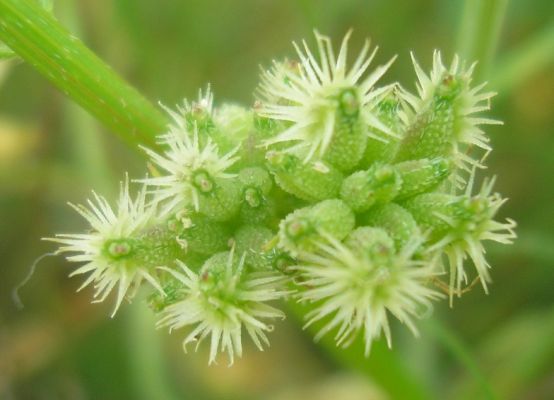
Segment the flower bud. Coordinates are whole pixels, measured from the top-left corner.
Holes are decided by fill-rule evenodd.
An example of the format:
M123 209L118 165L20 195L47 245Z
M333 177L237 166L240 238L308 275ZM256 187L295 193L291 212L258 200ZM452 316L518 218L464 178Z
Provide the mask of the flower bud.
M255 270L271 269L270 260L263 247L275 236L273 232L267 228L263 227L249 225L251 226L243 226L237 230L234 236L235 251L239 256L245 255L245 264Z
M316 59L305 42L303 49L296 47L299 59L298 63L275 63L272 69L263 71L258 92L262 101L258 111L261 116L286 122L286 128L263 142L267 146L283 144L286 151L299 151L304 162L325 160L341 171L350 171L356 166L363 154L366 145L367 126L382 126L366 106L383 91L372 88L390 66L393 60L377 68L365 77L365 73L375 54L375 50L369 55L369 41L366 41L360 53L351 68L347 68L347 47L350 34L346 34L336 58L329 39L316 33L317 47L320 59Z
M163 308L158 326L169 326L170 330L187 326L195 326L183 340L183 347L192 342L201 343L206 337L210 336L210 350L209 363L214 362L219 351L228 353L231 365L235 356L242 356L242 330L246 331L258 348L262 349L262 343L268 344L266 333L272 330L272 326L265 322L269 319L282 318L285 314L265 303L282 297L287 293L280 289L284 279L276 273L250 273L244 269L244 258L236 259L233 251L215 254L206 261L198 274L189 269L186 265L180 263L182 272L169 269L164 269L181 283L180 300Z
M410 242L423 236L413 216L406 209L395 203L387 204L375 207L367 213L363 215L361 219L362 223L384 229L393 240L397 249L401 249Z
M360 116L360 102L356 88L348 88L342 90L337 96L337 107L335 113L334 133L323 158L326 161L341 171L350 171L356 166L362 157L366 146L367 138L364 123Z
M266 154L269 170L274 174L276 183L284 190L303 200L314 202L326 199L337 197L339 192L342 179L342 174L332 167L321 162L314 164L308 164L304 163L297 157L291 154L282 152L271 151Z
M482 85L472 88L470 84L474 65L467 69L460 68L459 59L455 57L449 70L444 66L439 52L435 52L433 62L433 69L429 77L424 73L418 63L413 59L415 69L419 80L418 89L420 98L413 97L409 101L415 111L414 115L401 144L396 160L400 161L439 157L452 158L457 165L467 170L472 166L481 166L479 162L470 158L466 153L472 145L486 151L490 151L489 140L478 126L485 124L498 124L498 121L485 118L478 118L473 115L488 109L490 99L495 93L481 93Z
M485 291L487 291L487 284L490 280L489 265L485 258L485 250L481 241L490 240L506 244L510 244L515 237L513 229L515 225L514 221L498 222L493 219L499 209L505 201L497 194L491 195L494 180L484 182L480 191L475 195L471 196L471 183L464 195L428 194L419 195L405 202L405 207L409 210L421 227L430 231L428 252L437 251L446 253L450 268L450 294L451 302L455 290L460 296L462 283L468 283L467 273L464 267L464 262L467 256L472 260Z
M195 253L207 256L226 249L230 235L226 226L205 216L198 213L182 211L173 216L167 223L174 230L177 241L185 253ZM188 257L186 262L189 264Z
M264 168L258 167L252 167L241 170L238 176L242 192L241 205L238 218L241 223L248 225L266 225L270 224L275 220L276 216L275 199L269 194L274 185L270 175Z
M170 266L174 264L175 260L184 256L185 252L178 240L175 233L167 229L166 226L162 225L150 229L146 231L137 239L135 253L134 257L137 263L149 267L153 269L160 266Z
M174 238L168 231L159 225L155 204L146 205L146 187L142 187L135 199L131 198L128 178L121 185L117 206L112 208L106 199L93 192L93 198L88 201L88 207L81 205L70 205L90 224L91 230L85 234L62 234L55 237L45 239L61 244L56 253L73 253L66 257L68 261L84 263L69 276L84 274L88 275L78 291L91 284L95 287L94 302L103 302L114 289L117 293L115 307L112 314L114 316L125 297L131 299L143 281L146 281L159 291L163 291L157 280L156 267L172 263L182 253Z
M349 248L354 253L362 256L370 254L373 259L377 259L379 257L387 257L395 253L395 246L394 242L384 229L366 226L357 228L347 236L344 242L345 246Z
M306 327L318 321L324 321L323 326L316 336L316 340L333 330L337 330L335 337L338 346L345 347L351 344L359 333L363 331L363 340L365 344L365 356L369 355L373 341L383 334L390 348L391 337L388 319L389 314L394 316L407 325L411 332L418 333L413 320L421 315L418 311L430 306L432 300L439 298L440 294L427 287L428 280L432 275L432 266L421 267L412 258L413 245L397 252L394 248L392 241L383 230L377 228L363 227L351 233L344 244L330 237L327 243L320 245L317 253L303 253L296 269L301 275L301 283L305 288L299 295L301 300L314 303L314 307L306 315Z
M236 184L233 180L227 179L215 179L211 185L210 183L210 189L205 192L199 191L198 196L199 212L216 221L227 221L233 217L238 213L241 203L241 193L240 186Z
M179 130L184 129L190 132L197 130L200 137L205 138L213 135L214 131L216 131L213 119L213 93L208 85L205 91L199 90L197 101L190 102L185 99L182 105L177 107L176 111L166 108L166 110L172 119L172 129Z
M419 194L430 191L434 189L449 176L453 168L452 163L447 159L441 157L433 159L425 159L402 162L394 165L394 167L401 177L402 181L401 187L394 201L401 201Z
M337 199L321 201L313 206L300 209L288 215L280 224L279 237L279 246L287 251L294 256L300 252L311 251L316 251L318 244L327 241L326 237L330 236L338 240L342 240L347 235L351 232L355 225L355 217L351 209L342 201Z
M391 165L375 165L368 170L355 172L344 180L341 187L340 196L355 212L361 212L366 211L376 204L382 204L390 201L396 197L402 185L402 181L398 172Z
M270 175L264 168L258 167L244 168L239 172L238 177L239 181L242 186L243 194L243 198L251 207L256 207L260 202L252 198L248 199L248 193L244 193L249 189L255 189L259 194L259 196L267 196L272 189L273 185ZM253 204L253 201L258 204Z

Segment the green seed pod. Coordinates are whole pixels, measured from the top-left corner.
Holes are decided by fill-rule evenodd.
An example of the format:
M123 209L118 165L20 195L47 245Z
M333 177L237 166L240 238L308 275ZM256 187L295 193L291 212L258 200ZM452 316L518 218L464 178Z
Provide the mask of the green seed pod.
M202 290L224 290L227 288L221 287L222 283L227 282L226 276L230 271L235 269L240 260L240 257L232 256L230 251L223 251L215 254L206 260L200 269L201 283ZM229 262L232 257L232 269L229 268Z
M424 228L431 230L430 242L436 242L447 236L466 240L470 237L479 237L482 233L490 229L491 222L496 212L504 201L497 196L459 196L433 193L418 196L405 202L405 207L410 210L417 222Z
M172 265L176 259L184 257L185 252L178 241L175 233L165 227L156 227L145 232L138 240L137 251L136 255L137 261L146 266L156 267Z
M245 253L245 264L251 267L255 270L267 269L271 268L270 261L263 247L274 237L274 233L270 230L264 227L249 225L251 226L243 226L234 234L235 251L237 255L241 256Z
M405 125L401 117L405 106L401 98L399 89L395 87L382 99L374 106L370 104L371 111L382 124L397 136L397 138L390 135L384 135L377 127L369 127L369 132L373 135L368 137L366 147L360 163L360 167L366 169L370 167L376 162L387 163L393 160L398 150L400 142L399 137L404 133Z
M453 167L452 163L447 159L441 157L433 159L425 159L401 162L393 166L399 173L402 179L402 184L400 190L395 199L397 201L401 201L414 196L434 189L450 175Z
M352 231L355 225L355 217L352 211L343 201L336 199L322 201L313 206L300 209L295 211L287 216L281 223L279 229L279 246L294 256L300 252L305 251L316 251L318 248L318 243L323 243L327 241L326 236L331 236L337 240L341 240Z
M355 217L351 209L342 200L336 199L331 199L320 202L311 207L309 214L310 219L313 221L319 231L322 231L332 236L338 240L342 240L347 234L351 232L355 224Z
M276 183L284 190L303 200L314 202L326 199L337 197L339 192L343 176L339 171L321 162L315 163L304 163L297 157L291 154L282 152L271 151L267 153L266 157L270 171L274 174Z
M268 172L264 168L258 167L253 167L247 168L241 170L238 175L238 179L242 186L243 194L243 199L253 207L257 207L257 204L252 204L252 200L255 201L257 200L248 197L248 193L244 193L249 189L256 189L259 193L260 196L267 196L273 187L273 182Z
M158 267L163 266L167 267L173 265L176 259L187 259L187 251L179 237L179 233L183 228L183 224L179 222L174 218L170 218L167 223L159 224L144 230L138 237L112 239L106 240L103 246L103 255L113 263L116 263L130 269L136 268L138 266L153 271Z
M168 222L172 225L176 225L180 228L177 233L177 241L187 253L187 263L189 253L195 253L207 256L226 249L230 235L225 225L215 221L201 214L182 212Z
M414 160L424 158L447 157L452 156L454 148L451 137L454 125L454 115L451 100L438 100L432 103L419 114L415 118L408 128L400 146L396 159L398 161Z
M362 223L384 229L394 241L397 250L402 249L406 244L415 239L420 239L422 234L412 214L400 205L393 203L382 205L374 208L367 213L363 215L361 219Z
M242 186L242 203L239 212L239 221L244 224L259 225L270 224L275 218L276 212L274 199L268 195L273 187L273 182L268 172L264 169L260 167L252 167L241 170L238 176L239 181Z
M496 124L500 122L482 117L475 117L476 113L489 109L489 102L494 93L490 92L480 92L484 85L470 87L473 66L466 69L456 56L450 67L446 68L443 64L439 52L435 52L433 59L433 69L430 75L425 74L414 58L414 66L419 79L418 86L419 98L414 96L408 97L408 101L415 111L403 140L396 161L441 157L452 158L456 165L470 171L471 167L480 164L477 160L473 160L466 152L472 147L477 147L486 151L490 151L489 140L478 125Z
M335 121L334 132L328 148L325 153L323 159L341 171L350 171L358 164L364 153L366 147L367 137L363 121L360 117L360 103L356 89L343 89L337 97L338 106L335 115Z
M466 194L458 196L442 194L423 194L415 197L405 202L406 208L410 210L417 221L422 227L430 232L428 239L430 245L427 250L445 253L450 269L450 276L449 291L451 302L455 291L460 295L462 284L468 284L468 275L464 266L465 261L468 257L472 260L484 289L487 291L487 284L490 280L489 265L485 258L485 251L482 242L486 240L490 240L505 244L511 243L516 236L513 230L515 223L510 220L503 222L494 220L495 215L505 201L497 194L491 194L494 179L490 181L485 181L479 193L471 196L471 182L466 190Z
M431 235L428 239L432 242L438 240L446 234L450 228L449 224L437 215L441 214L450 215L454 210L451 206L456 199L456 196L440 193L428 193L419 195L404 202L403 205L413 216L422 229L431 231Z
M366 226L364 227L359 227L350 233L345 240L345 245L355 253L362 257L364 255L371 254L371 258L375 260L378 256L388 256L395 251L395 244L394 242L384 229Z
M216 221L227 221L233 217L238 213L241 203L241 192L240 187L235 180L229 179L218 179L211 181L207 178L198 182L198 187L205 188L205 190L200 190L198 198L199 208L200 213Z
M247 204L242 204L238 216L239 223L247 225L254 225L276 227L278 223L276 203L272 196L263 199L259 206L253 207Z
M395 198L401 188L402 182L400 175L394 168L389 165L375 165L368 170L355 172L344 180L341 187L340 196L355 212L361 212L366 211L376 204L382 204L390 201Z

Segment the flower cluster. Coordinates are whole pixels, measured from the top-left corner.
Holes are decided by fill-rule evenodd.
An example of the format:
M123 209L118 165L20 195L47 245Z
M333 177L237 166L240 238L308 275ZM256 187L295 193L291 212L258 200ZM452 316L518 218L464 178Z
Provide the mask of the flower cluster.
M477 279L486 291L491 279L483 242L512 243L515 223L494 219L505 200L493 191L494 179L485 180L480 190L473 191L475 176L491 148L480 126L497 122L480 115L487 110L493 93L483 91L483 85L471 85L472 66L466 68L456 57L448 68L435 51L431 73L427 75L414 59L418 93L412 94L399 84L377 85L393 61L369 70L376 53L367 41L350 67L347 54L349 34L345 37L336 56L329 38L316 33L316 52L304 42L296 48L298 59L276 62L262 74L255 105L251 109L233 105L214 106L210 89L174 110L167 110L172 121L159 138L162 151L144 148L153 168L153 176L136 182L142 186L136 198L130 195L128 179L122 186L118 207L113 210L104 198L96 195L86 206L73 206L91 225L90 233L58 235L53 239L70 262L85 263L72 273L89 275L82 286L94 285L96 301L103 301L112 291L116 291L116 312L125 297L130 301L144 281L152 290L147 302L159 316L158 326L188 330L183 345L210 338L209 362L215 362L218 352L226 352L231 362L242 353L242 332L246 332L259 350L267 343L273 320L284 317L284 313L268 303L282 300L303 302L307 307L306 324L321 326L316 339L332 331L339 346L347 346L361 334L368 355L373 341L382 335L391 346L390 317L394 317L417 334L415 321L439 299L459 297Z

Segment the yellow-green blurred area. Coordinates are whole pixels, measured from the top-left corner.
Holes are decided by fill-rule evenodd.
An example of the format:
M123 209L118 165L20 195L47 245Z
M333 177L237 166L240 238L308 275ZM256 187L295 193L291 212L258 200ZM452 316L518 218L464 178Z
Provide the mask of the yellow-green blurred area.
M56 248L40 239L60 232L78 232L86 229L85 222L65 204L83 202L92 188L112 198L126 170L134 177L143 177L146 159L105 130L28 65L12 61L0 63L0 399L188 399L351 400L390 399L554 399L554 2L550 0L514 0L507 2L495 56L481 71L499 94L493 101L490 116L505 122L488 130L494 149L482 174L498 175L496 189L509 199L499 217L516 219L519 238L513 246L487 245L494 281L487 296L479 286L455 302L452 310L445 301L435 308L433 315L420 321L420 338L414 338L403 325L393 324L393 350L378 342L367 360L361 351L342 354L327 344L316 344L293 316L276 324L269 349L262 353L246 342L244 356L229 369L223 356L217 366L207 366L206 346L184 354L180 344L185 332L157 331L154 317L141 299L123 307L115 319L109 319L112 303L90 304L91 289L76 293L80 280L66 277L74 267L59 257L45 257L20 293L25 307L20 311L12 299L12 289L22 281L36 258ZM398 58L383 82L399 81L413 91L415 76L408 52L413 51L422 65L429 70L433 48L441 49L447 59L471 41L479 43L463 26L463 0L239 0L55 0L54 13L59 20L151 100L172 106L211 83L217 105L229 101L251 106L260 65L269 65L272 59L293 56L291 40L311 39L313 27L339 41L349 28L354 28L351 50L354 54L366 36L381 47L376 60L381 63L398 53Z

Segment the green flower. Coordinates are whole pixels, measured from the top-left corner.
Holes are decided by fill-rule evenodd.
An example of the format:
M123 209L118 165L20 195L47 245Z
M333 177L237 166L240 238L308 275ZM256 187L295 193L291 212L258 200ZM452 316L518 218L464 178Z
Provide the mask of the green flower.
M420 195L405 203L406 208L410 211L421 227L429 231L427 252L441 252L447 256L450 272L450 282L449 289L451 301L454 294L461 295L462 284L468 284L468 276L464 265L467 257L471 259L476 269L479 278L485 291L487 291L487 282L492 281L489 272L490 266L485 257L485 249L482 242L488 240L510 245L516 236L514 230L516 223L508 218L505 222L499 222L494 219L501 206L507 201L497 193L491 194L495 179L485 180L478 194L472 195L473 174L464 194L459 196L433 193Z
M242 356L242 330L245 330L259 349L263 351L263 344L269 344L266 333L274 328L264 321L284 317L282 312L266 303L280 298L287 294L282 288L285 279L279 274L264 272L251 272L246 270L244 255L238 262L234 256L234 251L216 254L206 261L201 270L197 273L188 268L185 264L179 262L182 272L165 268L182 286L179 292L183 299L164 308L157 326L167 326L171 330L191 325L194 327L183 341L183 347L192 342L197 342L197 347L206 337L210 337L210 348L209 363L214 363L218 352L226 352L232 365L235 356Z
M411 258L420 243L416 241L406 246L400 251L396 252L392 239L382 230L378 228L362 227L353 232L344 244L328 235L326 243L320 243L318 251L303 253L299 256L300 261L297 269L303 278L302 284L306 288L299 293L300 299L318 305L307 315L308 325L320 320L326 320L325 324L316 336L316 340L332 330L338 328L335 338L339 346L348 346L361 330L363 333L366 357L369 354L372 342L383 333L390 348L391 334L388 319L389 313L408 326L413 333L418 334L412 319L421 315L422 309L431 308L431 301L440 297L439 293L428 287L430 279L434 274L434 265L416 261Z
M201 136L196 126L191 133L186 127L186 123L178 114L174 114L175 124L171 125L169 132L161 137L161 143L168 147L162 155L150 149L144 148L154 164L163 170L167 175L141 180L148 185L154 187L153 191L156 201L164 203L164 213L177 211L188 206L193 206L196 211L200 211L202 195L207 197L216 190L217 186L225 186L224 181L236 176L226 171L239 159L235 155L239 147L221 156L217 146L210 138Z
M415 320L440 297L437 286L451 297L464 293L472 270L486 291L491 278L484 245L485 240L508 244L515 238L513 221L498 222L496 215L506 200L492 191L494 179L486 181L476 195L471 192L475 175L491 148L482 126L499 123L480 114L488 110L491 93L472 83L473 64L467 68L455 57L447 68L436 50L430 74L426 74L412 56L417 78L417 95L411 94L397 82L384 86L376 85L394 60L367 72L375 54L367 40L350 67L346 64L350 33L346 34L336 56L330 39L315 32L317 51L313 52L305 42L296 48L299 61L274 62L272 69L263 72L253 109L229 104L214 108L212 90L200 91L197 101L185 102L174 110L166 109L173 121L158 138L162 151L145 150L153 164L153 176L142 180L145 185L135 200L130 199L127 182L123 187L117 210L112 210L104 198L97 195L88 207L74 206L94 228L91 233L63 235L50 239L61 244L58 253L72 253L67 260L85 263L73 274L90 274L83 286L94 284L96 301L102 301L117 287L116 311L125 296L130 298L145 279L154 287L148 302L160 316L159 325L171 329L191 328L183 343L210 341L210 364L220 351L228 354L230 362L242 354L242 333L247 332L259 350L267 343L272 320L285 314L267 304L291 294L284 286L295 281L299 299L310 304L306 325L318 322L323 326L316 339L333 330L338 346L347 346L361 333L368 355L373 341L383 335L391 346L389 319L392 315L416 334ZM153 196L149 205L146 201L147 189ZM439 279L438 274L447 275L448 284Z
M404 97L413 109L411 121L397 155L399 161L424 158L451 157L459 169L470 172L473 167L483 167L479 159L475 159L466 153L473 147L485 150L485 155L491 151L489 139L480 127L482 125L501 124L500 121L480 116L481 112L489 110L490 100L496 93L482 91L486 83L472 87L472 75L475 64L466 69L455 55L450 68L444 67L439 50L435 51L433 57L433 67L429 76L424 72L412 55L413 64L418 78L417 86L418 96L406 93ZM458 177L458 183L463 182L457 173L454 178Z
M373 134L366 127L374 127L387 134L391 134L390 130L378 120L367 106L386 89L374 89L374 85L388 69L393 60L362 78L375 55L376 49L368 56L370 45L367 41L350 69L347 68L347 56L349 33L344 38L336 58L330 39L315 32L319 61L304 41L302 49L294 43L300 61L296 64L276 64L272 70L264 71L262 75L262 83L259 90L262 104L257 110L260 115L269 118L288 122L289 126L283 131L265 141L267 146L279 143L286 143L290 151L299 151L305 162L322 159L325 155L338 169L350 169L361 159L366 145L366 137ZM357 153L345 155L343 151L348 149Z
M63 245L57 250L58 254L73 253L65 258L71 262L85 263L73 272L69 276L88 274L87 278L78 291L93 283L95 289L94 302L103 302L113 290L117 287L116 304L111 317L114 316L125 297L132 298L143 280L149 282L156 290L163 292L156 277L155 267L164 264L156 264L160 259L155 256L156 250L148 245L148 233L159 221L155 204L146 206L146 187L142 188L134 201L129 194L128 178L121 186L119 200L116 208L112 209L106 199L93 192L93 200L88 200L88 206L70 204L90 225L92 229L89 233L79 234L59 234L54 238L45 239ZM165 245L172 254L178 251L177 243ZM174 259L174 254L169 258Z

